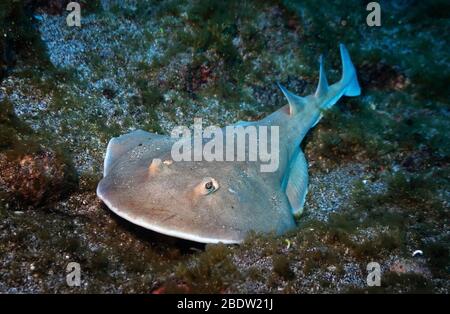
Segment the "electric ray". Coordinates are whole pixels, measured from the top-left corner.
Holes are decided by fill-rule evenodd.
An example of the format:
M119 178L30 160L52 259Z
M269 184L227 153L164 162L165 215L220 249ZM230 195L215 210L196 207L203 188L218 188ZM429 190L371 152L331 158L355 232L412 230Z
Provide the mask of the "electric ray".
M355 70L345 46L341 44L340 49L343 71L341 79L336 83L329 86L325 75L322 57L320 59L320 75L317 89L314 94L304 97L297 96L279 85L289 104L259 121L238 123L239 125L268 126L277 126L279 131L279 153L278 168L272 172L261 172L261 161L173 161L171 150L177 139L140 130L135 131L110 140L104 163L104 176L97 187L97 195L116 214L133 223L154 231L167 235L204 243L240 243L250 231L281 234L296 227L294 215L302 213L308 183L307 162L300 148L300 143L310 128L320 120L322 111L331 107L343 96L359 96L360 89ZM247 142L246 152L251 148Z

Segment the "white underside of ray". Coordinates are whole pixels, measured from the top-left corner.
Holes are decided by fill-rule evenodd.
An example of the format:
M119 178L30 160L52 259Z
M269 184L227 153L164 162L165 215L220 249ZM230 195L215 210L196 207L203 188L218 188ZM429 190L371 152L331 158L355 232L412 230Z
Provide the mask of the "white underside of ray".
M121 210L117 208L108 201L108 199L103 197L101 193L97 189L97 194L103 201L108 208L116 214L122 218L132 223L144 228L169 236L201 243L213 243L236 244L243 241L237 241L206 237L200 236L190 233L183 232L172 229L165 228L160 225L150 223L142 219L134 217Z

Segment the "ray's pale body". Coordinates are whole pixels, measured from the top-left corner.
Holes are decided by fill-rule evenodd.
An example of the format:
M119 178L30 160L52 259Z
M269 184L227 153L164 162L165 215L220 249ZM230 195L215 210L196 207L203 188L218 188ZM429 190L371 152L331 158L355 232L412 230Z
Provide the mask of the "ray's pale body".
M308 185L307 163L300 147L300 143L310 128L320 120L322 110L328 109L343 96L356 96L361 94L355 71L346 48L341 43L340 47L343 66L343 74L340 81L328 87L321 57L319 84L315 94L303 97L292 94L280 85L281 90L285 95L289 104L259 121L242 123L246 125L279 126L279 168L274 172L260 172L260 162L198 161L174 162L171 157L171 148L176 139L139 130L112 139L109 143L105 159L104 176L97 187L97 194L112 211L127 220L148 229L167 235L204 243L240 243L250 231L281 234L296 227L294 215L302 212ZM212 190L206 189L212 185Z

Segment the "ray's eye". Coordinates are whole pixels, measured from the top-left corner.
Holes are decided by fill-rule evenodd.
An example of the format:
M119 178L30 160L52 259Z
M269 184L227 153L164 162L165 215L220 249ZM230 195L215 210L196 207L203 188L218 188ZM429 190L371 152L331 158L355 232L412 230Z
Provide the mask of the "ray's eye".
M211 181L209 181L205 184L205 188L206 190L210 190L214 188L213 182Z
M201 183L197 186L197 188L200 193L200 194L207 195L216 191L219 187L218 181L213 178L209 177L205 178L204 178Z

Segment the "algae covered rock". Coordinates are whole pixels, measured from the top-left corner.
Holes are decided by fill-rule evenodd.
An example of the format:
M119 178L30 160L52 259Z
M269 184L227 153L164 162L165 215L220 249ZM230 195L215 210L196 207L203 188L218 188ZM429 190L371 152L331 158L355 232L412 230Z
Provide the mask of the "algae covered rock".
M74 188L77 183L77 176L70 159L64 153L59 150L45 147L38 136L24 123L15 115L12 104L5 99L0 105L0 200L9 204L22 205L26 207L47 204L58 199Z
M44 149L31 153L21 154L19 155L0 153L0 191L6 194L6 198L10 201L19 203L30 206L35 206L57 200L73 188L76 183L76 177L73 167L59 154L49 149Z

